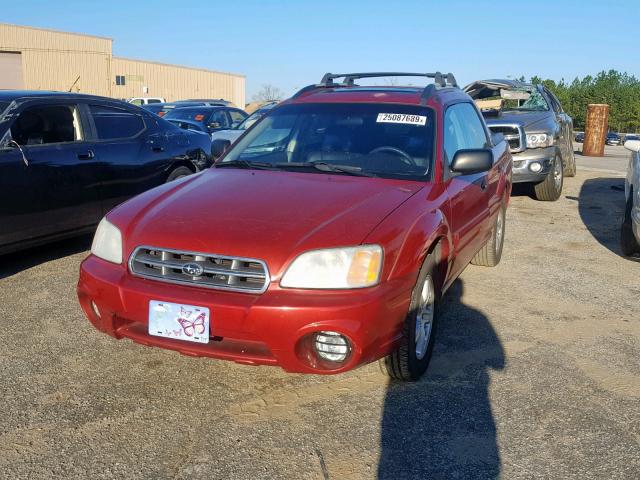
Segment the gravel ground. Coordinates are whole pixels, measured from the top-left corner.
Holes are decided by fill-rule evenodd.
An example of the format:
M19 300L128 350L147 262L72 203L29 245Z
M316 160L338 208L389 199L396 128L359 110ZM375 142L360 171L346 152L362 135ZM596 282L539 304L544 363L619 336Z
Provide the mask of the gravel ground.
M97 332L82 315L75 298L76 273L90 241L84 238L0 259L1 316L0 343L1 370L0 478L21 478L368 479L437 478L640 478L640 263L620 257L617 244L623 205L620 176L584 171L567 180L563 197L556 203L540 203L517 191L508 210L506 242L502 264L495 268L469 267L449 292L442 312L432 366L422 381L409 385L390 383L372 365L338 376L325 377L284 374L279 368L242 366L226 362L184 357L179 354L114 340Z

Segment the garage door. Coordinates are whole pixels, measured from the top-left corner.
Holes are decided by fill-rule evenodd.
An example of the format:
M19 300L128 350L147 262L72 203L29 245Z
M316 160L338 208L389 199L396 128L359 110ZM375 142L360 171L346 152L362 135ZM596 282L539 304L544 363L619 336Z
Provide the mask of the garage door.
M0 89L20 89L24 88L22 70L22 61L21 54L19 53L0 52Z

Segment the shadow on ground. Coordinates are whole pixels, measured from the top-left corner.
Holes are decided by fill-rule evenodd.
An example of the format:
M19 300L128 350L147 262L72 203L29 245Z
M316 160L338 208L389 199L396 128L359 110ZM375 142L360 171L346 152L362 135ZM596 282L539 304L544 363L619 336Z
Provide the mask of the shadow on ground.
M567 199L578 201L579 214L582 221L594 238L602 245L614 253L621 256L620 241L620 231L624 213L624 178L602 178L588 179L583 183L578 197L566 196Z
M486 316L479 311L463 303L463 283L457 279L443 302L433 356L429 369L422 381L412 384L390 382L384 404L381 433L381 456L377 474L380 479L474 478L487 479L499 477L501 466L495 425L488 393L489 369L502 370L505 365L504 352L498 337Z
M6 278L37 265L81 252L91 248L92 235L84 235L78 237L23 250L0 256L0 279Z

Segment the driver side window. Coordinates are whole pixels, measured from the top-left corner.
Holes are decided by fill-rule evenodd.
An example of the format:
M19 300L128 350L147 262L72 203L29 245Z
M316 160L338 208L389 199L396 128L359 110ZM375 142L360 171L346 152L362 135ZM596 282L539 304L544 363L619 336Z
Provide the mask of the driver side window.
M74 142L82 141L83 137L81 128L79 111L76 105L38 105L24 109L10 128L12 139L21 146L26 146Z
M447 165L451 165L455 155L458 150L469 149L478 149L487 148L488 144L488 139L483 125L474 107L468 103L462 103L451 106L446 110L444 118L444 152Z

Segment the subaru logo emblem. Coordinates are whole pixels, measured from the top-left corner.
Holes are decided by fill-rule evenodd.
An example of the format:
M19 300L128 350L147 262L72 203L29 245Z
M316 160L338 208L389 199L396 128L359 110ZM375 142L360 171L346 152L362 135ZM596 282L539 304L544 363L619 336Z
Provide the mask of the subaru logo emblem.
M200 276L203 274L204 270L202 266L196 263L187 263L182 266L182 272L187 275L192 276Z

